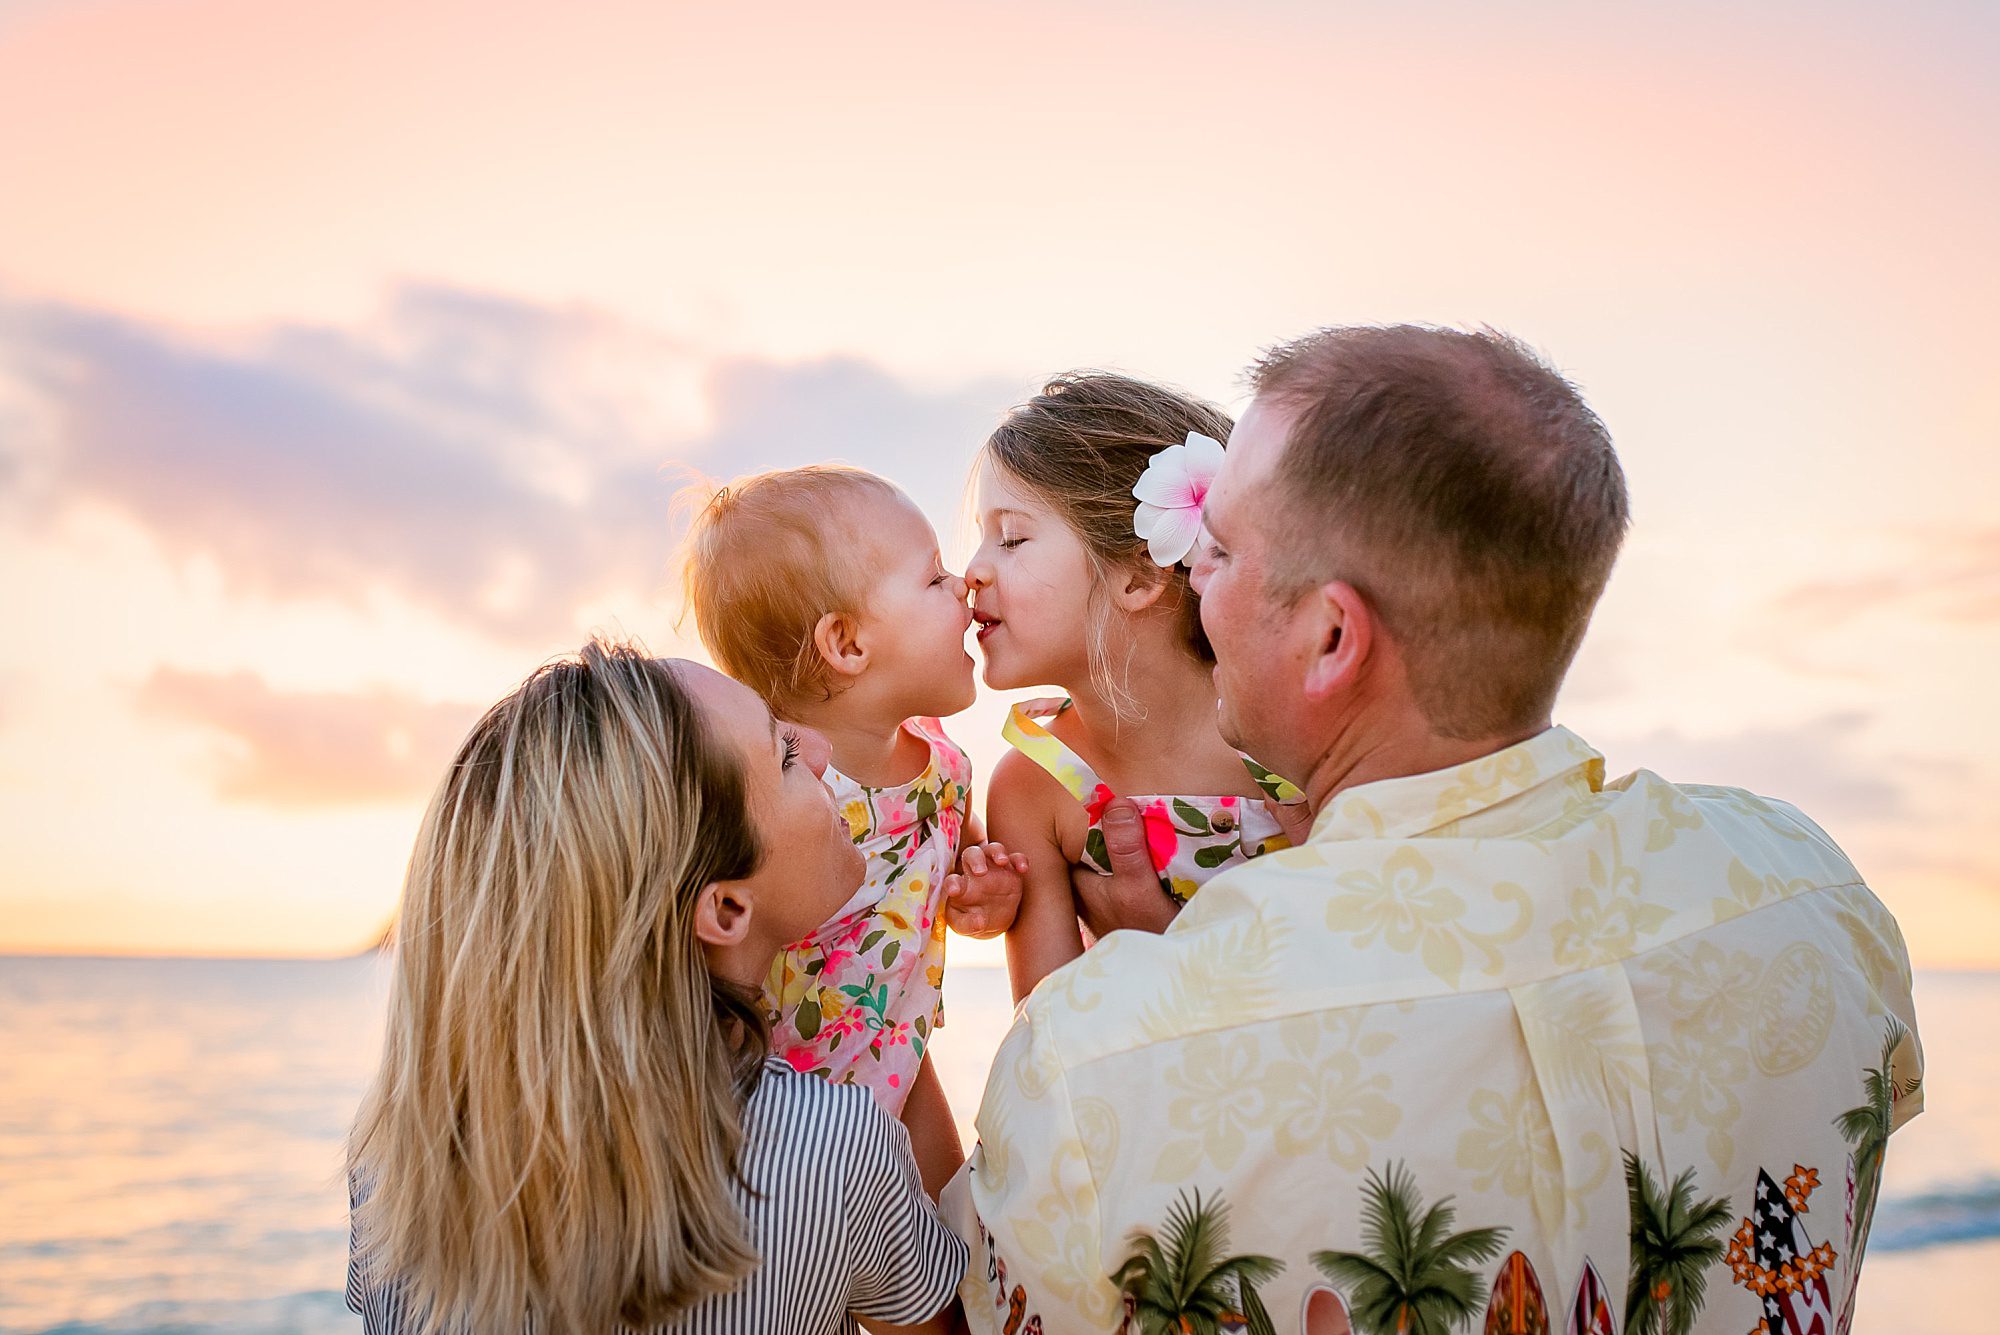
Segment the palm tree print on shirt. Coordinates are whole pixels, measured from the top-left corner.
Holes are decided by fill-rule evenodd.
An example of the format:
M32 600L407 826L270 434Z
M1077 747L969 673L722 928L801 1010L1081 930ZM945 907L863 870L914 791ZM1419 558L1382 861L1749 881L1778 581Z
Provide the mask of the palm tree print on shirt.
M1180 1193L1168 1215L1161 1238L1139 1230L1133 1237L1135 1250L1112 1277L1125 1297L1126 1315L1120 1329L1133 1335L1220 1335L1226 1331L1241 1331L1251 1335L1277 1335L1254 1284L1271 1280L1284 1268L1281 1260L1261 1255L1229 1256L1228 1207L1219 1193L1205 1200L1198 1191Z
M1704 1304L1708 1269L1724 1256L1727 1244L1717 1236L1732 1218L1726 1196L1696 1202L1693 1169L1682 1172L1664 1194L1643 1162L1629 1152L1624 1155L1630 1213L1631 1268L1624 1324L1626 1335L1689 1335Z
M1391 1163L1385 1174L1371 1168L1363 1190L1362 1231L1366 1252L1323 1250L1312 1254L1313 1265L1334 1282L1347 1287L1352 1322L1359 1335L1447 1335L1481 1313L1488 1291L1479 1269L1502 1251L1506 1228L1491 1227L1451 1232L1456 1213L1449 1196L1426 1208L1406 1165Z
M1888 1019L1879 1067L1867 1070L1864 1079L1865 1102L1839 1115L1834 1122L1852 1151L1855 1193L1849 1239L1850 1268L1858 1267L1879 1191L1887 1143L1893 1127L1895 1101L1917 1087L1913 1082L1907 1090L1899 1088L1892 1074L1892 1056L1909 1032L1895 1016Z

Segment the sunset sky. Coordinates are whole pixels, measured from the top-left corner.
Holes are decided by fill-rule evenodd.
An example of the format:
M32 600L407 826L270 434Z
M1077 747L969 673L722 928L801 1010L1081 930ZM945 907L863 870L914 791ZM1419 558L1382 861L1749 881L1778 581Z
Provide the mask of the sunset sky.
M1324 324L1400 320L1501 326L1536 344L1581 385L1617 438L1633 489L1636 528L1557 716L1627 768L1750 787L1800 803L1841 841L1904 924L1919 964L2000 964L2000 712L1991 701L2000 653L2000 9L1985 3L1744 5L1125 3L756 5L0 0L0 937L0 951L340 954L363 945L390 914L423 799L469 721L538 662L608 628L678 651L675 491L690 478L841 457L902 481L962 559L961 500L969 457L998 414L1058 368L1111 365L1241 406L1240 371L1261 346ZM953 725L983 775L999 752L996 699Z

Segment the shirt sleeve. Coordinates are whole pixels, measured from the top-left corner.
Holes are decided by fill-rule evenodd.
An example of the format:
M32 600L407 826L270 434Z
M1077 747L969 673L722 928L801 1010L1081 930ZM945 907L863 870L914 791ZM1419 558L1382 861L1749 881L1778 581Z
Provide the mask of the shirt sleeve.
M936 1315L950 1301L967 1267L967 1248L942 1222L923 1189L906 1129L871 1099L865 1100L858 1149L845 1200L850 1269L848 1307L854 1313L895 1325L912 1325Z
M1103 1265L1097 1188L1073 1115L1068 1085L1045 1021L1039 1029L1032 1000L1005 1039L995 1060L978 1117L979 1140L969 1161L942 1195L945 1214L973 1253L960 1293L971 1330L984 1335L1038 1328L1049 1331L1116 1329L1122 1305Z
M359 1226L359 1207L364 1195L358 1175L350 1170L349 1179L350 1213L349 1220L350 1244L345 1286L345 1299L349 1310L356 1314L364 1313L365 1290L361 1269Z

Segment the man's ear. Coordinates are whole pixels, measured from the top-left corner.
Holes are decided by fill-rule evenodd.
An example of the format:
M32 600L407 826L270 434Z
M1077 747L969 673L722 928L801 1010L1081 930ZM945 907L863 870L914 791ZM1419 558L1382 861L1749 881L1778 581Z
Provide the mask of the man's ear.
M1372 608L1355 588L1342 580L1323 585L1305 595L1313 601L1313 631L1316 642L1305 674L1304 688L1308 697L1321 702L1354 685L1371 651L1375 617Z
M1142 611L1156 603L1167 589L1171 573L1147 560L1140 560L1128 564L1120 571L1114 574L1111 581L1114 591L1113 601L1122 610L1129 613Z
M828 612L821 617L814 627L813 641L822 659L831 671L842 676L857 676L867 667L868 651L860 642L860 626L857 616L843 612Z
M696 937L706 945L727 949L742 944L747 935L752 914L751 904L736 882L710 882L699 891L694 906L693 927Z

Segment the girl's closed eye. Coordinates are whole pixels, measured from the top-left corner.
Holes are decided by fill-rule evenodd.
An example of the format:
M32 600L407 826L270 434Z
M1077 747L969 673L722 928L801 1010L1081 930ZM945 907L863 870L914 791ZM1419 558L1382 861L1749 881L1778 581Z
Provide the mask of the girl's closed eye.
M1003 550L1014 550L1028 540L1024 537L1003 537L998 544Z

